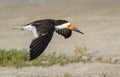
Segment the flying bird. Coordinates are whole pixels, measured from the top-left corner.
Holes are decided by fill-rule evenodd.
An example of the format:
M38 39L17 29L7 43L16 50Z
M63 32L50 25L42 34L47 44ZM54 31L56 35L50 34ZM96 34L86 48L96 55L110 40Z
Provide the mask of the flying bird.
M30 60L32 60L36 58L45 50L49 43L52 38L54 31L55 31L59 34L63 36L65 39L69 38L72 34L72 30L82 34L85 34L82 32L74 26L69 22L65 20L60 20L48 19L44 19L42 20L38 20L25 25L23 25L12 28L13 29L29 30L31 30L35 38L34 38L29 47L30 49Z

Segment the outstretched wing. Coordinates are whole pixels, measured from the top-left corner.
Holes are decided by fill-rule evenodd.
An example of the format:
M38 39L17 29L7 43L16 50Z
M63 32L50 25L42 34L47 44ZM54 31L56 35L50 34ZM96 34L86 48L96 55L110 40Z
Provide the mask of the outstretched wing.
M30 60L32 60L39 56L45 49L48 45L50 41L51 40L53 35L54 29L51 29L48 31L40 34L39 37L33 40L30 46Z
M56 30L57 33L63 36L65 37L63 38L68 38L72 35L72 31L65 28L66 29L60 29Z

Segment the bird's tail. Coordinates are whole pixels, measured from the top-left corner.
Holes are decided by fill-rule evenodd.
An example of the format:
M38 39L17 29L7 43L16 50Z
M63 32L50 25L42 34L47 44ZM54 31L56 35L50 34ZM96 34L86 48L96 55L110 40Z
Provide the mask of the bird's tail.
M27 30L32 30L32 26L30 25L21 25L23 26L18 26L10 29L14 30L16 29Z
M10 29L12 30L19 29L24 30L24 27L26 26L17 26Z

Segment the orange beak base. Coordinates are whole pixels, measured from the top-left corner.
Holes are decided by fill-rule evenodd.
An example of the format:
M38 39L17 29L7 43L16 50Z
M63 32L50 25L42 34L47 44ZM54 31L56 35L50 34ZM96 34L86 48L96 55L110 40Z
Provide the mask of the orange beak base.
M71 23L70 26L69 24L67 28L70 30L73 30L74 28L74 27Z
M70 30L72 30L82 34L85 34L82 32L71 24L69 25L68 25L67 29Z

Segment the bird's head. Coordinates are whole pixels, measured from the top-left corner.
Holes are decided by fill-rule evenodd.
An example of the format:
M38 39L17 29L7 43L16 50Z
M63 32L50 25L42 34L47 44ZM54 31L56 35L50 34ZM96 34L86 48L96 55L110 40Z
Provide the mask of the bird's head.
M65 20L58 20L55 22L59 25L56 26L56 29L62 29L66 28L66 29L75 31L79 33L84 34L83 32L82 32L74 26L72 26L74 25L69 22Z
M70 22L67 26L68 31L69 30L72 30L82 34L85 34L71 24Z

